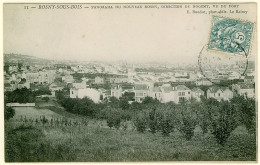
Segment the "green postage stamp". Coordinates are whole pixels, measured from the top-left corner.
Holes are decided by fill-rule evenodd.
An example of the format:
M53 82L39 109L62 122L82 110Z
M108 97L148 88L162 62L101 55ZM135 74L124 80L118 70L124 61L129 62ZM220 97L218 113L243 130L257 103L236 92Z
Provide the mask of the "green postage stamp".
M229 53L231 53L248 56L250 49L250 44L251 42L254 25L254 23L233 19L222 17L215 16L213 17L213 21L212 28L210 34L210 38L208 46L208 49L217 50Z

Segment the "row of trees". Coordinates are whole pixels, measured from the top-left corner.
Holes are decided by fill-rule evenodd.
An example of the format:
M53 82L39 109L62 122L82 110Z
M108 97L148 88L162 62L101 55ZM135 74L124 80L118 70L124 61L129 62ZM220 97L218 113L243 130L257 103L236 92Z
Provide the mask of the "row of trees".
M160 132L165 136L169 136L170 133L176 130L180 131L186 139L186 140L190 140L194 134L194 130L197 125L201 127L203 133L209 133L213 134L219 144L223 145L231 134L232 131L240 125L245 125L249 133L255 134L256 130L256 122L255 101L252 99L241 96L233 98L229 101L223 101L219 102L214 99L202 99L202 102L198 103L191 103L185 102L177 105L173 103L160 104L151 106L139 112L134 118L134 122L139 132L149 131L153 133Z
M15 102L22 103L30 103L35 102L36 95L37 96L47 94L51 94L50 90L46 88L47 89L43 88L36 91L33 91L29 89L25 88L20 88L22 89L17 89L13 91L6 91L4 94L4 114L5 120L9 120L11 117L12 119L15 114L15 110L11 107L7 107L6 104L9 103L17 103Z
M133 97L133 93L126 93L119 99L112 97L105 102L96 104L88 98L78 99L65 98L62 92L57 94L57 99L65 109L69 112L83 115L98 119L103 119L107 120L107 125L118 129L125 121L132 121L137 131L142 133L146 131L149 131L153 133L160 132L162 135L167 136L172 132L177 130L182 133L186 140L190 140L193 136L195 127L199 125L204 133L210 133L214 135L218 143L222 145L226 142L232 131L239 125L245 125L247 129L250 133L255 133L256 129L255 100L241 96L235 97L229 101L223 101L219 102L213 98L207 99L202 97L201 102L191 101L185 101L180 104L176 104L172 102L166 103L162 103L150 97L145 98L142 103L132 102L134 103L129 104Z
M13 91L7 91L4 93L5 103L11 103L15 102L22 103L35 102L35 100L36 96L45 95L50 95L51 93L51 91L50 90L46 88L42 88L38 90L33 91L29 89L25 88L20 88L22 89L16 89Z

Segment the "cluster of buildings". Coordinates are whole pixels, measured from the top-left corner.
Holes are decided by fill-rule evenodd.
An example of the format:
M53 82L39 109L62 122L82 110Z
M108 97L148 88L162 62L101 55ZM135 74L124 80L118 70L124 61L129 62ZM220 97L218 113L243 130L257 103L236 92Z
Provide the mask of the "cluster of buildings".
M254 78L253 74L254 70L248 72L248 76L239 76L236 72L231 70L226 76L230 79L242 79L242 82L240 82L228 87L219 87L204 77L198 70L194 69L187 70L183 69L172 71L159 72L147 71L136 71L134 65L118 64L113 65L109 64L96 64L96 63L86 66L81 65L66 67L66 66L57 68L53 67L48 69L33 67L25 67L18 71L18 66L9 66L9 73L4 72L4 85L5 91L11 91L25 87L29 89L36 85L40 85L47 86L53 94L57 91L61 90L66 87L70 89L69 98L79 98L88 97L97 103L105 99L112 97L120 98L126 92L130 92L134 93L133 101L142 102L145 97L151 97L158 100L163 103L172 102L179 103L184 100L189 100L193 98L198 101L200 101L202 95L207 98L214 98L218 100L228 100L237 95L243 95L251 98L255 97ZM76 78L72 75L75 73L89 73L98 76L92 77L83 77L80 79ZM195 84L195 87L191 89L184 85L187 81ZM208 86L209 88L206 92L199 88L202 86ZM109 84L110 89L104 89L103 84ZM108 76L99 76L103 74ZM216 82L220 80L216 78ZM96 85L94 88L92 84Z
M30 87L31 89L31 84L36 84L45 85L53 83L55 79L56 75L56 71L54 70L42 70L44 71L40 71L36 72L37 71L31 72L13 73L11 75L5 74L4 83L5 91L12 91L16 89L20 89L25 87L29 89Z
M183 85L179 85L173 86L170 84L164 84L160 86L155 86L151 83L143 84L137 84L128 86L128 88L124 87L121 85L112 85L111 90L89 88L87 87L81 88L83 87L75 87L70 89L70 98L79 98L88 97L92 99L93 101L97 103L101 101L106 98L115 97L118 99L126 92L134 92L134 101L138 102L142 102L146 97L151 97L163 103L172 102L177 104L185 100L191 100L192 98L197 101L201 101L201 96L208 98L213 98L219 101L224 100L228 100L232 99L235 95L241 95L250 98L255 98L255 92L253 84L246 83L242 82L244 83L233 84L232 87L221 87L215 86L209 87L207 91L204 91L198 87L195 87L191 89Z

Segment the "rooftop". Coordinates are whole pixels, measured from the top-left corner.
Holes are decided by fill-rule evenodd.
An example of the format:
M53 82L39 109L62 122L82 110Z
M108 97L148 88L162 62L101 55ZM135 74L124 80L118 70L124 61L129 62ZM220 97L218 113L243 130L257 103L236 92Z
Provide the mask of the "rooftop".
M148 90L148 86L145 84L136 84L134 88L136 90Z

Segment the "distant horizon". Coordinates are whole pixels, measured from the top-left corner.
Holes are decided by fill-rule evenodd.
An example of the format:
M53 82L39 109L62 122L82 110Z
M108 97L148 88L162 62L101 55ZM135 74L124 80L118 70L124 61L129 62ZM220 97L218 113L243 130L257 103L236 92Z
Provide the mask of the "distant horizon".
M142 64L193 64L191 65L197 64L197 61L182 62L178 62L174 61L176 62L158 61L142 61L144 62L138 61L134 61L118 60L79 60L73 59L75 60L71 59L59 59L44 57L40 57L32 55L27 54L15 53L2 53L5 55L15 55L28 56L41 59L57 61L64 61L81 62L103 62L107 63L122 62L131 63L135 64L133 63Z

